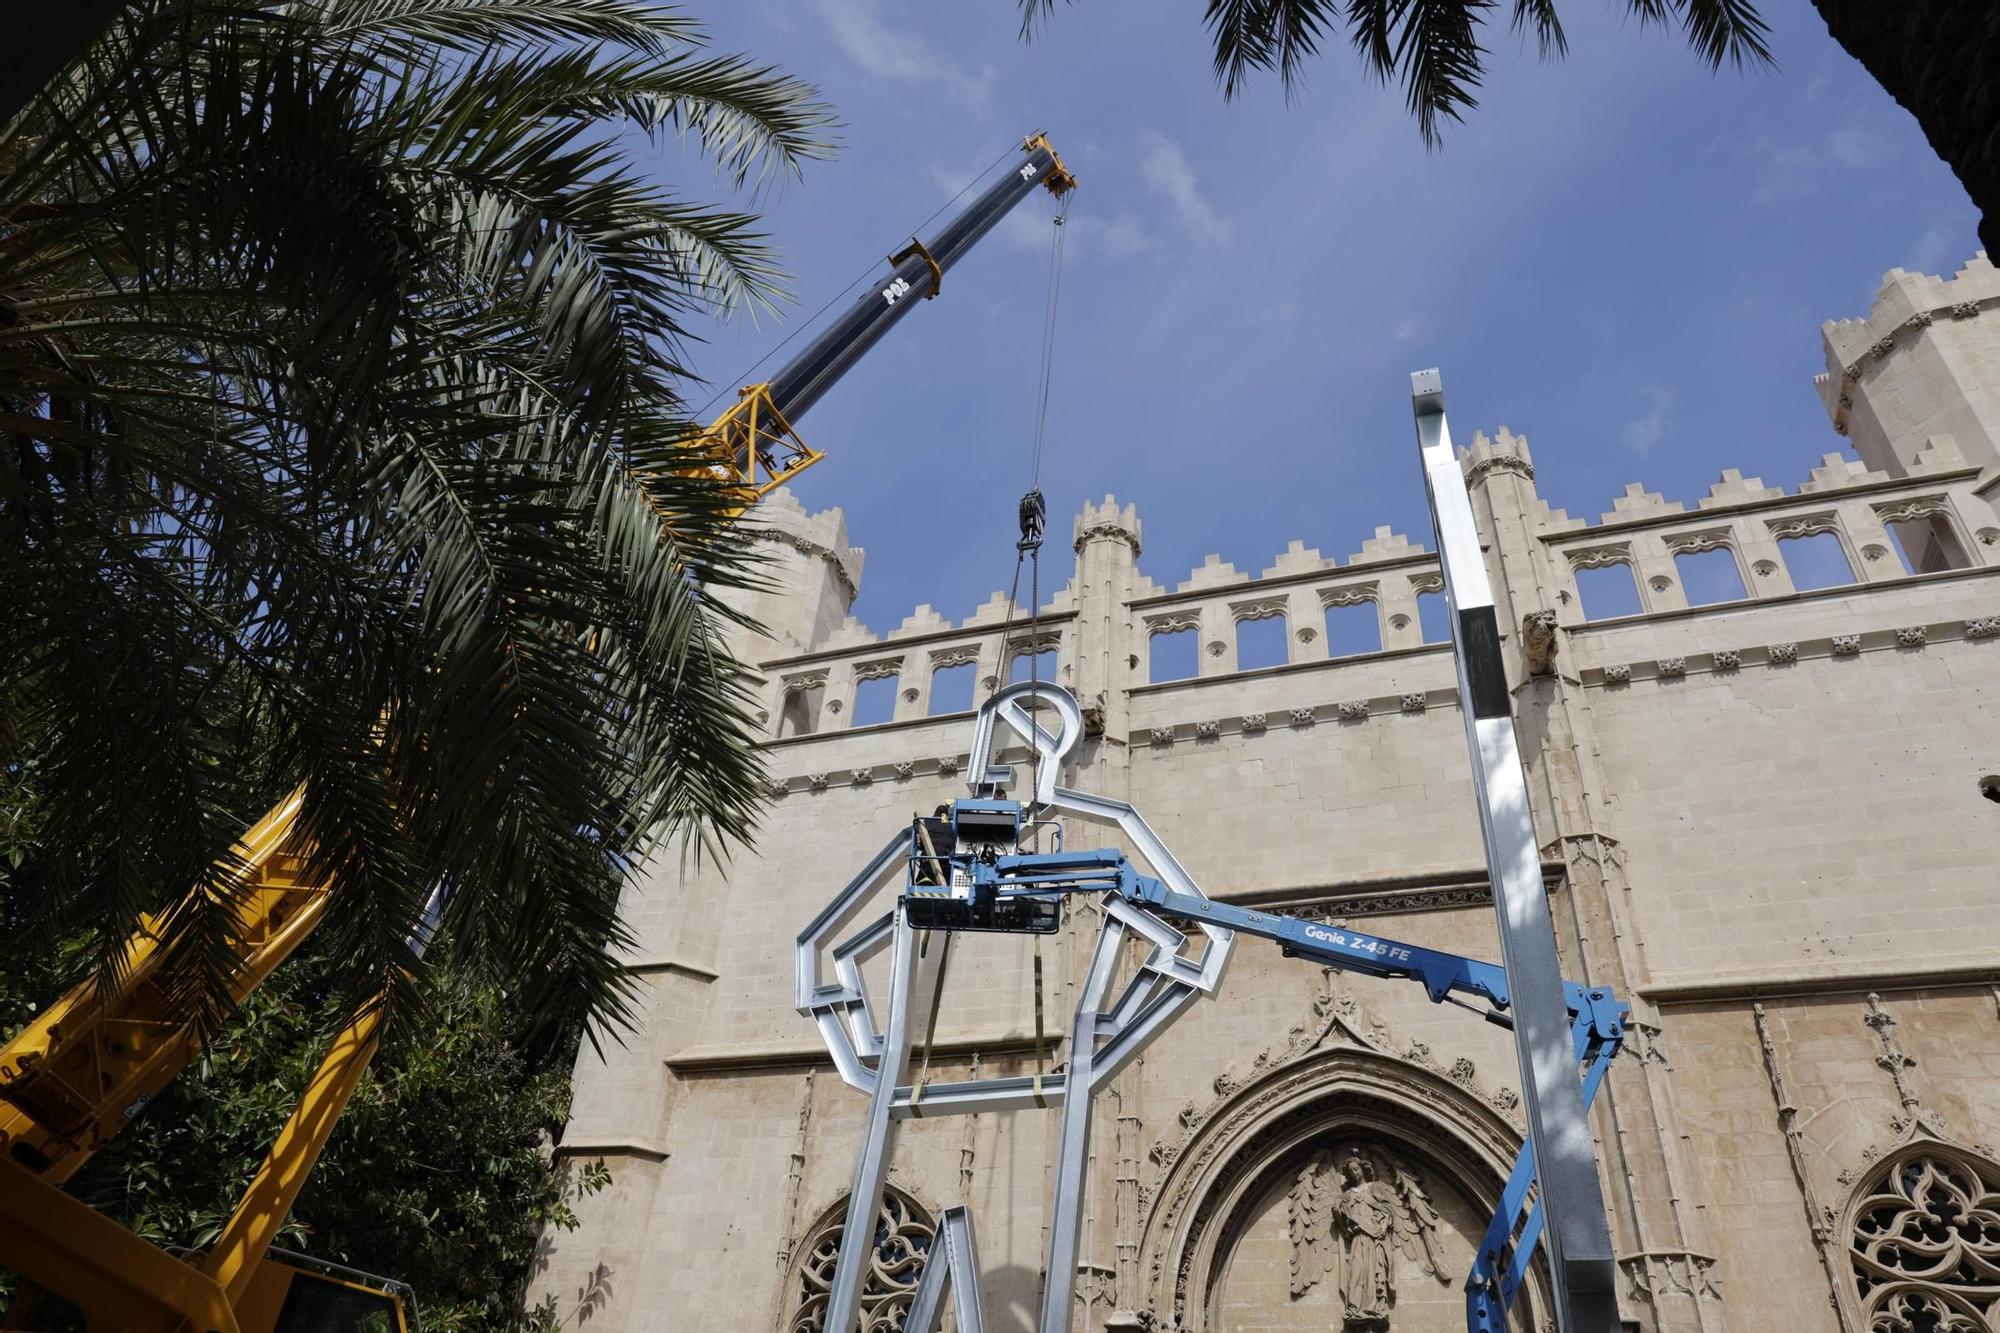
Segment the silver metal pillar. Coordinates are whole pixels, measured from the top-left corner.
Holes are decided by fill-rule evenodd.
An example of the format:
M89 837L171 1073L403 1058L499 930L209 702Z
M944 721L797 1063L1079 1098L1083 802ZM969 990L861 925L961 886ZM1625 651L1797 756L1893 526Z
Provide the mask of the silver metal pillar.
M1125 922L1107 915L1073 1020L1066 1077L1071 1094L1063 1101L1042 1308L1039 1333L1067 1333L1070 1327L1080 1241L1082 1204L1087 1190L1092 1105L1096 1082L1100 1017L1126 938Z
M1524 1103L1546 1225L1544 1234L1554 1281L1557 1326L1562 1333L1618 1333L1615 1264L1573 1044L1551 914L1548 907L1524 771L1520 761L1493 597L1464 478L1449 437L1439 372L1434 369L1412 374L1413 411L1452 622L1458 683L1514 1021Z
M854 1333L858 1323L861 1292L875 1249L875 1229L898 1125L889 1115L908 1056L916 964L914 932L897 912L893 922L892 960L886 1029L863 1135L861 1154L850 1195L824 1322L829 1333Z
M978 1275L976 1241L970 1212L962 1205L947 1208L942 1215L916 1291L902 1325L903 1333L939 1333L945 1294L949 1289L956 1318L957 1333L983 1333L983 1315Z

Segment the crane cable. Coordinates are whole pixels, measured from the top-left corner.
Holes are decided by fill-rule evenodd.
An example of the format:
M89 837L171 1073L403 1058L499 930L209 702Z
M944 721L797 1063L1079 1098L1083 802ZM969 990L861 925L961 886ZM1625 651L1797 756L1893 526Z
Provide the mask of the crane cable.
M1003 672L1006 664L1023 560L1030 564L1030 630L1040 622L1039 553L1046 520L1046 508L1038 483L1044 445L1065 234L1063 230L1071 196L1064 196L1053 222L1049 285L1045 306L1035 424L1030 451L1029 488L1019 503L1020 540L1016 543L1016 560L1000 636ZM910 1104L911 1115L920 1120L953 935L947 933L943 952L938 963L923 1043L923 1053ZM1036 1069L1031 1090L1036 1107L1046 1108L1043 1084L1046 1072L1047 1050L1043 996L1043 960L1039 934L1034 938L1035 1042ZM1039 659L1031 639L1029 660L1031 686L1038 685ZM1040 746L1034 746L1034 784L1038 789L1042 763ZM927 954L929 935L926 931L918 957ZM973 756L974 764L984 762L983 757Z
M1031 693L1039 686L1039 641L1032 636L1040 621L1039 556L1046 525L1046 503L1038 484L1046 439L1056 322L1059 308L1066 221L1072 195L1065 195L1054 218L1047 296L1045 303L1034 428L1030 446L1028 488L1020 500L1018 514L1020 535L1001 633L1002 670L1008 657L1023 559L1030 568L1029 657ZM1038 933L1033 942L1033 972L1035 1011L1035 1070L1032 1086L1032 1099L1037 1108L1046 1108L1044 1085L1048 1062L1041 939ZM1040 745L1033 745L1033 790L1039 791L1043 758ZM983 757L974 756L974 763L984 762ZM1025 808L1034 807L1032 797Z

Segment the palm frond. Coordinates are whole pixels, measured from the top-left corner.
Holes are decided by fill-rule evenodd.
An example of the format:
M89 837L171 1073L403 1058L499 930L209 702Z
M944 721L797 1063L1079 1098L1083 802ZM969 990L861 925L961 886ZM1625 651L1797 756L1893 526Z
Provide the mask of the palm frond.
M1401 80L1407 107L1416 118L1425 146L1436 147L1441 141L1441 120L1462 120L1462 112L1478 106L1474 93L1482 78L1484 49L1479 45L1475 25L1495 0L1351 0L1349 8L1350 36L1369 71L1385 81L1393 77Z
M1342 20L1365 70L1384 81L1398 80L1427 147L1437 147L1444 120L1457 121L1477 105L1475 94L1483 79L1485 54L1478 33L1499 0L1204 0L1203 19L1211 40L1215 73L1226 100L1238 95L1254 71L1274 71L1290 97L1329 27ZM1773 62L1757 0L1623 0L1642 25L1667 22L1678 15L1688 43L1709 66ZM1541 57L1566 57L1569 48L1556 0L1512 0L1511 29L1518 33L1532 31ZM1054 0L1020 0L1022 39L1032 39L1054 8Z
M832 117L810 88L752 60L705 55L687 19L620 0L472 3L461 0L142 0L21 118L0 131L0 576L21 593L0 624L0 714L36 839L20 870L48 904L46 931L84 939L107 969L140 914L163 910L171 982L215 1016L233 947L228 846L265 801L303 782L311 856L338 886L329 923L350 995L417 1004L409 930L426 895L450 887L445 954L545 1004L552 1021L615 1023L627 1013L618 894L636 864L677 841L724 853L753 830L758 797L750 698L720 639L732 615L715 595L755 580L754 550L735 536L732 496L687 452L677 350L691 312L753 308L781 299L781 274L751 214L669 193L638 175L621 125L676 132L737 184L823 156Z
M1740 68L1749 63L1772 64L1775 60L1766 39L1769 29L1753 0L1672 0L1680 12L1688 42L1711 68L1718 70L1725 61Z
M1556 0L1515 0L1511 29L1517 33L1531 29L1535 37L1539 54L1544 58L1565 58L1568 52L1567 39L1558 14Z
M471 52L526 42L614 43L656 57L700 43L700 25L680 12L638 0L303 0L286 8L318 25L328 42L403 41L448 51Z

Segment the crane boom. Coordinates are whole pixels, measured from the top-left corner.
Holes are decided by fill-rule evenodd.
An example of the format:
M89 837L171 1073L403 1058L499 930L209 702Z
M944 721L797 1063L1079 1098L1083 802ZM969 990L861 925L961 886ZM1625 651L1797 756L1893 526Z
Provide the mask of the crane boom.
M823 458L797 435L793 424L908 312L917 299L932 299L940 293L943 275L1037 186L1061 198L1076 187L1076 179L1044 135L1036 134L1023 141L1024 160L989 185L971 204L944 224L927 243L918 239L889 257L890 274L853 304L767 381L742 387L736 404L703 431L715 468L726 480L744 489L746 507Z

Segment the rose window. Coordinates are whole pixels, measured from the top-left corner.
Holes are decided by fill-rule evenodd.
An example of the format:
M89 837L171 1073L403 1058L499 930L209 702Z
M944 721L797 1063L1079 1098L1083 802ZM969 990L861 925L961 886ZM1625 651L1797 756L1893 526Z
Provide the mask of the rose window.
M1898 1155L1869 1181L1854 1211L1849 1251L1868 1333L1989 1333L2000 1328L2000 1167L1932 1143Z
M894 1191L888 1191L876 1222L874 1240L860 1302L860 1333L899 1333L935 1236L935 1224L919 1206ZM798 1308L788 1327L792 1333L825 1333L825 1313L842 1238L845 1207L844 1200L806 1242L797 1291Z

